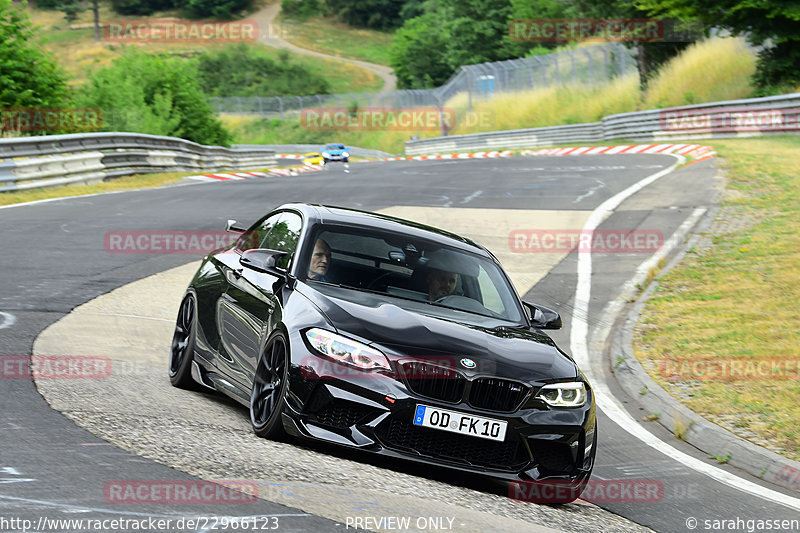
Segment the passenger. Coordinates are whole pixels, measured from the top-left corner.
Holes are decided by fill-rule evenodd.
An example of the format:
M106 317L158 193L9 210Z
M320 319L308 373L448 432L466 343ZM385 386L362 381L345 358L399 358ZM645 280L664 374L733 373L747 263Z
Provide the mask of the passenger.
M318 238L315 243L308 270L308 279L325 282L330 282L326 276L331 262L331 248L325 240Z

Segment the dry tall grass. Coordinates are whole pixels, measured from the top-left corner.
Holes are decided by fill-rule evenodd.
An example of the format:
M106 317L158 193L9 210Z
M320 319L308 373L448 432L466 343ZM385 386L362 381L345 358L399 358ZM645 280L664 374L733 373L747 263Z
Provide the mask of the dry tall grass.
M716 38L694 44L677 57L667 63L649 83L647 91L643 98L643 108L648 109L745 98L752 92L751 78L755 70L756 57L741 38Z
M462 93L452 98L446 105L456 110L461 119L451 133L456 134L496 130L504 130L590 122L597 121L606 115L631 111L635 110L640 98L637 75L633 74L615 79L605 84L593 87L575 86L566 86L535 89L529 91L499 95L489 100L473 102L472 120L465 118L468 97Z

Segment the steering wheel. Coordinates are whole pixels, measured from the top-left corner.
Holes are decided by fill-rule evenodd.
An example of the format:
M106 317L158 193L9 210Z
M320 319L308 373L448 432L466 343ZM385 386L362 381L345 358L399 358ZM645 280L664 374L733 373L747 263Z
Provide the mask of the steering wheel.
M391 276L394 275L394 272L387 272L380 275L369 283L366 287L368 289L373 289L379 284L377 283Z

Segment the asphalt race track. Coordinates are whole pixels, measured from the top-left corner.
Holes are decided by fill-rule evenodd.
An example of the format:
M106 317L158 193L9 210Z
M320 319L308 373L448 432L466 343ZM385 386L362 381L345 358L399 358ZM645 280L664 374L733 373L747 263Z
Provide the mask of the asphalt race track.
M116 518L173 520L168 530L210 531L213 522L175 522L186 517L244 517L240 523L279 524L278 531L397 530L388 522L366 521L366 517L410 516L412 530L495 531L539 530L689 531L693 522L718 519L798 519L800 500L792 507L720 482L646 445L615 422L620 417L599 414L600 441L593 479L619 482L655 481L664 491L648 501L547 506L509 500L498 487L404 464L381 464L347 451L264 441L250 434L246 411L219 396L173 390L166 379L167 342L163 347L163 361L143 357L140 371L94 381L66 380L35 384L31 379L0 379L0 530L22 530L21 525L5 527L1 519L59 519ZM566 327L551 334L564 350L570 351L573 317L594 333L610 326L620 317L603 315L608 303L615 300L649 253L593 253L588 311L574 316L579 253L512 253L511 232L524 229L579 230L599 205L643 179L663 171L677 162L668 155L604 155L600 156L524 157L482 160L404 161L351 164L349 173L334 163L320 172L228 182L183 184L166 188L74 198L0 209L3 284L0 288L0 356L29 356L39 335L78 306L124 286L200 259L200 255L109 253L103 240L108 231L221 230L229 217L247 224L282 202L305 201L382 211L426 222L475 238L496 253L525 298L558 309ZM666 240L688 219L712 211L720 185L711 159L666 174L626 199L600 222L600 230L658 230ZM122 504L108 501L108 484L120 480L166 480L190 483L199 479L245 480L258 486L259 499L252 504ZM153 293L184 290L188 267L151 279L114 296L132 311L151 304ZM771 491L792 494L705 456L656 425L642 422L648 431L681 452ZM631 417L640 420L646 413L618 387L599 351L589 352L594 382L602 381ZM158 353L158 344L143 335L141 353ZM192 410L200 402L211 414L201 420ZM171 332L172 315L154 326ZM424 517L445 519L440 523L415 521ZM66 351L73 339L63 336ZM71 330L80 338L80 323ZM153 281L172 281L168 288ZM48 341L58 347L57 335Z

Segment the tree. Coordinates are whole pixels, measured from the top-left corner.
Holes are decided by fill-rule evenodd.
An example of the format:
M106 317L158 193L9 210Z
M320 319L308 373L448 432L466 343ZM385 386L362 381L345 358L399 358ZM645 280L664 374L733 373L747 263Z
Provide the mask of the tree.
M462 65L501 60L518 57L510 45L508 34L508 24L512 11L510 0L440 0L425 4L426 13L406 21L396 35L391 54L391 63L398 78L398 85L403 88L416 88L431 87L441 84Z
M0 0L0 108L41 107L52 107L61 105L68 100L69 96L64 74L51 57L32 44L33 30L29 17L24 10L24 4L13 6L11 0Z
M512 7L509 0L441 0L441 12L445 30L448 36L447 49L447 62L453 71L462 65L510 59L516 56L508 47L508 23L512 14Z
M396 28L402 23L401 14L404 4L404 0L326 0L328 11L350 25L370 28L378 30L386 30Z
M654 15L662 15L683 20L700 20L709 28L715 27L728 29L734 34L744 34L751 44L765 46L760 52L755 81L760 87L765 88L787 85L796 86L800 81L800 71L797 67L800 63L800 6L797 1L770 0L642 0L640 5Z
M95 43L101 40L100 34L99 13L99 0L89 0L90 6L83 0L57 0L53 2L48 1L44 7L51 7L59 10L63 12L67 21L71 23L75 21L81 13L87 9L91 9L93 13L94 31Z
M441 18L435 13L428 13L409 20L397 32L390 53L390 63L394 70L400 88L409 89L429 88L442 85L454 71L447 63L446 56L447 43L448 39L442 28Z
M193 18L205 18L234 19L241 15L251 4L253 0L177 0L176 4L184 10L186 14Z
M169 10L178 7L179 0L111 0L111 7L116 13L124 15L149 15L155 12Z
M142 52L135 49L130 49L110 66L102 69L92 75L89 84L81 89L76 98L77 105L102 109L106 131L126 131L179 137L199 143L227 145L231 137L216 118L210 105L199 87L195 63L190 61Z

